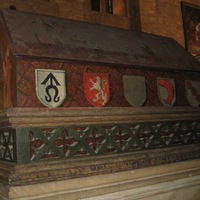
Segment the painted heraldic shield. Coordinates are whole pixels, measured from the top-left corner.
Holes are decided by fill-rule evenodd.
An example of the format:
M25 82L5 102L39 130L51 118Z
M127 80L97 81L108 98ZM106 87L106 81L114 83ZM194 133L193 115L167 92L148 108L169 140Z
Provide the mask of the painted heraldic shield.
M173 106L176 100L176 95L175 84L174 79L167 78L163 78L159 77L158 79L157 77L157 83L158 95L161 102L164 106Z
M146 89L145 78L142 76L132 76L124 75L123 77L123 81L124 95L129 104L133 106L142 106L146 100Z
M198 81L186 80L185 83L186 92L186 96L188 101L191 106L198 107L200 104L200 81Z
M53 108L60 106L63 102L66 97L66 89L65 72L64 70L36 69L35 72L36 82L35 80L36 86L36 91L37 97L43 105Z
M108 74L104 73L89 73L85 72L83 76L84 90L86 99L87 99L90 104L96 107L100 107L104 106L109 102L110 98L110 83Z

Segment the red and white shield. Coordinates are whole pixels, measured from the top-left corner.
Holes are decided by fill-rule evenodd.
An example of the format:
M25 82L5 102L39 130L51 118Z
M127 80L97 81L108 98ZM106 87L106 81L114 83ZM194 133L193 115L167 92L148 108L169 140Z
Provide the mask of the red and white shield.
M105 105L109 102L110 98L110 83L108 74L102 73L84 73L83 77L84 89L85 95L90 104L96 107L101 107Z
M186 96L188 101L191 106L198 107L200 104L200 81L186 80L185 83L186 92Z
M163 78L159 77L158 79L157 77L157 81L158 95L161 102L164 106L173 106L176 100L176 95L175 84L174 79L167 78Z

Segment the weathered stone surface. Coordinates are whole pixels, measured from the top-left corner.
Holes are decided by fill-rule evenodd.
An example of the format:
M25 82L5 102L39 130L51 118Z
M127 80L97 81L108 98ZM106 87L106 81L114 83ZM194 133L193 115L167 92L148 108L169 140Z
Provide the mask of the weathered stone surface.
M1 16L1 20L10 38L10 45L12 48L13 54L17 56L27 56L54 59L60 59L68 61L78 61L102 63L113 64L116 66L123 65L127 65L133 67L145 67L170 69L189 70L199 71L199 63L176 42L169 38L114 28L105 26L101 26L82 22L66 20L50 17L7 10L3 10Z

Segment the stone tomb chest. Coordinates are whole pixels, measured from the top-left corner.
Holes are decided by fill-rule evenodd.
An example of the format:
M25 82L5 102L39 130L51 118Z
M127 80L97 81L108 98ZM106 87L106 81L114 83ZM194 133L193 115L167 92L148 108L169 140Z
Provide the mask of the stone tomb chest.
M126 30L103 26L93 25L84 22L70 21L49 17L16 12L15 11L3 10L1 14L1 28L0 32L1 36L1 95L0 104L1 108L9 108L13 107L28 108L60 107L64 108L75 107L117 107L160 106L190 106L192 101L195 106L199 106L199 95L195 96L194 99L188 100L186 93L190 93L191 89L186 91L185 86L185 80L198 81L200 68L199 63L194 59L180 46L172 39L141 33L137 33ZM164 101L168 94L165 95L166 83L171 95L169 102ZM102 85L100 89L95 88L91 89L92 84L96 83L97 88L98 83L97 76L99 76L99 84ZM56 94L60 89L57 99L52 99ZM52 94L46 94L52 89ZM102 79L107 82L102 84ZM106 77L100 77L102 75L106 75Z
M170 163L179 161L199 158L200 128L200 64L188 52L172 39L153 35L86 23L8 10L2 10L0 18L0 46L1 50L0 97L0 106L1 110L0 121L1 128L0 133L0 168L3 172L0 176L0 182L9 185L15 186L48 181L64 180L69 178L95 175ZM31 166L28 173L25 164ZM69 159L69 163L65 165L62 164ZM50 164L51 168L45 168Z

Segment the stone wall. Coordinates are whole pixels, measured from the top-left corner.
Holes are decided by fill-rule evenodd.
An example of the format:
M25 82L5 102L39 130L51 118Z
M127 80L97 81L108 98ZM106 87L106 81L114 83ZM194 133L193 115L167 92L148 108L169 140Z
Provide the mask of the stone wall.
M182 20L181 1L179 0L140 0L140 14L142 31L153 34L165 36L173 38L179 43L183 46L185 46L184 41L183 21ZM200 6L200 1L198 0L186 0L184 2Z
M92 23L101 24L118 27L119 28L130 29L130 19L128 11L128 8L126 12L126 5L129 6L129 0L113 0L113 14L106 13L106 5L101 0L101 8L100 12L91 10L91 0L43 0L41 4L41 0L27 1L24 4L24 0L7 0L5 1L0 1L0 8L8 8L19 11L23 11L27 12L47 15L59 17L69 19L81 21L92 22Z
M69 19L83 21L91 22L91 23L107 25L125 29L131 29L168 37L173 38L185 48L183 25L181 6L181 0L117 0L113 0L113 14L106 13L105 8L105 2L101 0L101 11L99 12L91 10L91 0L43 0L41 4L41 0L28 1L27 0L25 4L23 0L8 0L6 1L0 1L0 8L8 8L15 9L19 11L23 11L53 16ZM200 0L186 0L183 2L200 6Z

